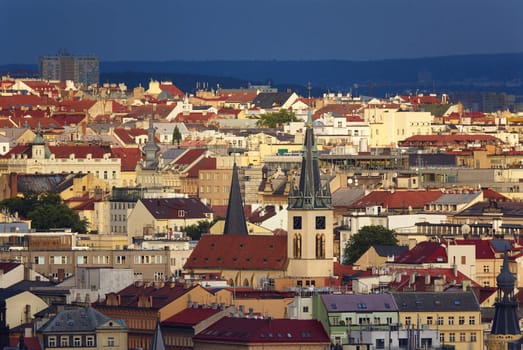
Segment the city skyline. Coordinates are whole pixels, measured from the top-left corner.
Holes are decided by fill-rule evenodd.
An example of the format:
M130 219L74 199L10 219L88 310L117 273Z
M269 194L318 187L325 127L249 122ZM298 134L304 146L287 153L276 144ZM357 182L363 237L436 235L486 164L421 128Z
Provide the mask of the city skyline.
M35 63L39 56L54 54L61 48L73 54L95 54L103 61L134 60L256 60L310 60L321 59L366 60L446 56L451 55L523 52L523 40L519 35L523 30L523 24L517 17L523 10L523 2L512 0L496 3L484 0L455 2L448 0L433 2L417 2L406 0L343 1L291 0L283 2L272 0L257 3L234 0L219 2L205 0L188 2L159 0L145 3L116 0L107 3L99 0L69 2L61 0L42 2L31 0L0 3L0 22L11 29L0 41L6 49L0 59L0 64L21 63Z

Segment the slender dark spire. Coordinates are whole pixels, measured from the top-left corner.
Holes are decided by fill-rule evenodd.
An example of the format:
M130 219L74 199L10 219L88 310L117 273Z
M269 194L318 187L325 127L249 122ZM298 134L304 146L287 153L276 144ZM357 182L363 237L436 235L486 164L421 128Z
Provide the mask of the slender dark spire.
M164 341L163 336L160 325L160 321L158 319L157 321L155 331L152 340L151 345L149 349L152 350L165 350L166 348Z
M292 180L291 184L291 188L288 199L289 209L332 209L330 189L328 183L323 187L320 176L318 152L314 136L313 127L312 114L309 108L307 120L300 175L298 188L296 189Z
M150 118L149 122L148 135L148 139L142 150L145 155L145 159L143 163L143 168L151 170L156 169L158 165L157 153L160 148L156 143L155 136L155 130L153 124L153 118Z
M4 288L0 289L0 349L2 349L9 346L9 327L7 324L7 312L6 301L4 295Z
M232 174L232 178L231 183L226 217L223 234L229 234L248 235L248 233L241 194L236 163L234 163Z
M491 330L491 334L520 334L520 330L517 313L517 303L514 296L515 279L509 269L508 252L507 249L504 253L503 266L501 271L497 278L498 295L496 304L495 305L495 313Z

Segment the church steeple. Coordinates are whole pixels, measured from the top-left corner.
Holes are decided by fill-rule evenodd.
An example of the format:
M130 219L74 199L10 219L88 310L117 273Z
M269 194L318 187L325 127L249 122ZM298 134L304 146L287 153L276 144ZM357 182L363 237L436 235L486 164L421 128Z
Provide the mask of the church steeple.
M153 350L165 350L166 348L161 329L159 320L157 320L157 322L150 348L148 349Z
M329 185L322 186L319 167L319 157L313 130L312 112L309 110L306 124L305 141L304 139L302 162L298 188L296 189L292 180L288 201L288 209L332 209L331 195Z
M520 335L520 330L517 313L517 303L514 296L515 279L509 269L508 254L506 250L504 253L503 266L501 271L497 278L498 295L495 307L495 313L491 330L491 334L502 334L506 335L511 334L516 335Z
M153 124L153 118L151 117L149 121L148 135L148 139L142 150L145 155L145 158L143 162L143 169L153 170L157 168L158 164L157 153L160 149L155 140L155 130Z
M6 301L4 297L4 289L0 289L0 349L2 349L9 346L9 327L7 324L7 318L6 320L7 314Z
M223 234L229 234L248 235L248 233L241 194L236 163L234 161L228 204L226 217Z

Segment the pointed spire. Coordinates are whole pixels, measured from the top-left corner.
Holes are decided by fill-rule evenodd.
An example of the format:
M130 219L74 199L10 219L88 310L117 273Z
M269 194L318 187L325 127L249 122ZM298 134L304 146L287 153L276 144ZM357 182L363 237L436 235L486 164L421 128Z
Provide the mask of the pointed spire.
M151 344L149 350L165 350L166 348L164 341L163 336L160 325L160 321L158 318L156 325Z
M313 130L313 121L311 109L309 107L307 118L302 160L301 169L298 188L292 190L289 194L289 209L332 209L330 187L328 186L322 186L321 181L319 167L319 157Z
M520 330L517 313L517 302L514 295L515 279L509 268L508 247L504 253L502 270L496 278L498 289L497 301L495 305L495 312L491 329L491 334L520 334Z
M226 217L223 234L229 234L248 235L248 233L241 194L236 163L234 161L228 204Z

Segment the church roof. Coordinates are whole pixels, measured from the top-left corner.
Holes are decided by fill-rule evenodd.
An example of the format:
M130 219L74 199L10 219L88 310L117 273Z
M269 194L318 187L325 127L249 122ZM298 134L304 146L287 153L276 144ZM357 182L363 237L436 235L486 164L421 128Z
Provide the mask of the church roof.
M161 329L159 319L156 324L155 330L153 336L151 344L149 349L152 350L165 350L166 348L163 337Z
M188 259L184 267L188 269L194 269L201 268L206 269L211 268L215 269L274 270L281 270L285 269L287 261L287 236L280 236L228 235L203 235Z
M235 235L248 235L248 232L246 224L246 219L244 213L237 168L236 162L233 167L231 184L230 189L227 211L223 234L226 235L234 234Z

